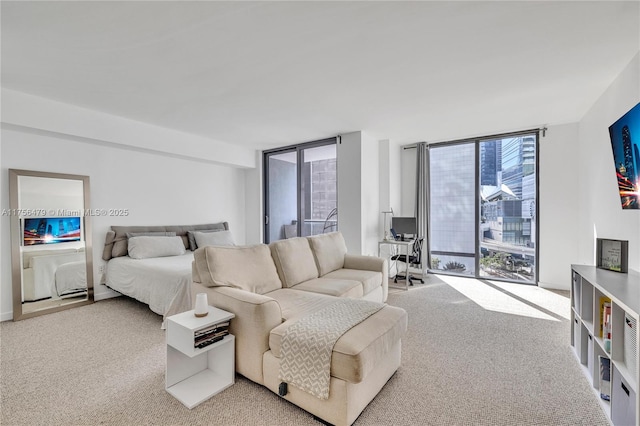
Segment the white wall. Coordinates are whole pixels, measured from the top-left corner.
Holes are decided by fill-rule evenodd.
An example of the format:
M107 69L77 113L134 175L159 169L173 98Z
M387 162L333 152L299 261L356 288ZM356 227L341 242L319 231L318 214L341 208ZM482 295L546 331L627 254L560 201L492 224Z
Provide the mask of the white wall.
M362 234L362 244L361 255L377 256L378 241L383 237L380 233L382 217L381 211L379 208L380 190L379 167L379 141L366 133L362 133L361 178L361 199L362 207L361 212Z
M382 216L379 209L380 190L378 173L379 169L379 145L376 139L362 132L353 132L341 136L337 149L338 210L339 214L338 226L344 237L349 253L369 255L377 255L377 243L381 237L380 232L380 223Z
M390 140L379 140L378 153L379 181L379 205L378 207L380 211L388 211L391 207L391 169L390 164L392 160L390 156L391 148ZM381 227L380 231L382 234L383 230Z
M387 154L389 159L388 163L389 173L389 185L390 191L389 200L390 202L388 207L392 208L394 212L401 210L402 194L402 184L401 173L402 169L400 144L394 141L390 141L389 152Z
M575 159L578 148L578 124L571 124L549 127L544 138L540 134L539 145L539 217L537 221L539 228L539 285L544 288L569 289L570 265L577 262L579 199L576 189L579 184L579 164Z
M264 205L263 201L264 197L263 184L263 165L262 160L263 156L262 151L256 151L255 156L256 168L248 169L244 170L245 178L245 206L246 232L245 239L246 244L258 244L263 242L264 226Z
M20 209L32 210L47 209L80 211L84 208L83 183L81 180L72 180L48 178L28 176L20 176L18 179L19 192L18 197L18 204Z
M353 132L340 136L337 147L337 172L338 192L337 196L338 212L338 229L343 235L350 253L362 253L361 224L361 197L362 193L361 182L361 150L361 132Z
M595 264L595 237L625 240L629 240L629 268L640 271L640 210L621 210L608 127L640 101L640 52L604 93L582 119L579 124L579 144L576 158L579 165L578 176L579 207L578 262L585 264Z
M393 142L389 140L381 140L379 143L379 181L380 192L379 207L380 211L389 211L391 208L397 216L401 211L402 190L401 183L401 152L399 144ZM380 228L380 234L381 238L384 234L384 229ZM385 224L381 223L381 227Z

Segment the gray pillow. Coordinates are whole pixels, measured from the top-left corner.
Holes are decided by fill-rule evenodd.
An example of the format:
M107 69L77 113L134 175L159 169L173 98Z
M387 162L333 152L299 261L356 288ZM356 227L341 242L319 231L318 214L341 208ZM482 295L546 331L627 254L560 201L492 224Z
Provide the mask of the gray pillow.
M224 228L219 228L217 229L212 229L193 231L187 231L187 235L189 243L189 246L190 250L195 251L198 247L194 234L194 232L211 233L224 231Z
M176 232L154 231L150 231L148 232L127 232L126 234L127 238L129 238L141 236L163 236L172 237L176 236Z
M231 233L231 231L225 231L207 233L198 231L194 231L194 236L198 247L213 246L235 246L235 242Z
M138 236L129 238L128 243L128 253L130 258L137 259L141 259L172 256L182 255L186 252L182 238L178 236L169 237L165 236Z

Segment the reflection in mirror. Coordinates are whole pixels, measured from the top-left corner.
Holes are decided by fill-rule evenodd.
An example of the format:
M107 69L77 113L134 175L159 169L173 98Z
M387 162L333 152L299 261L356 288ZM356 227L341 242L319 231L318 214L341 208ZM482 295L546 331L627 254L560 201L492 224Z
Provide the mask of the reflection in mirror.
M84 176L17 170L10 170L10 190L14 321L93 302L93 284L90 223L84 212L89 210L89 178Z

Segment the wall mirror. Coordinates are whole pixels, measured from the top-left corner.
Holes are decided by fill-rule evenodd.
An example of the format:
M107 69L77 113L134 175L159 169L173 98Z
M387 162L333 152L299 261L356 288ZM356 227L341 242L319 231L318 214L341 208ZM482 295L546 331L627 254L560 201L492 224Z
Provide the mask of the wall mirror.
M90 216L84 214L89 211L89 176L9 169L10 194L13 312L14 321L93 303L93 276Z

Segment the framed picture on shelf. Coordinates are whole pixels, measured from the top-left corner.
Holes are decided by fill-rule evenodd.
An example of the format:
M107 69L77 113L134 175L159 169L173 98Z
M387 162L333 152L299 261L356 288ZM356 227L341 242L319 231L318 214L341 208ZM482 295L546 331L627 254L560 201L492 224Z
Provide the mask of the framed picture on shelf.
M628 241L622 240L615 240L596 238L596 267L602 269L624 273L628 273Z

